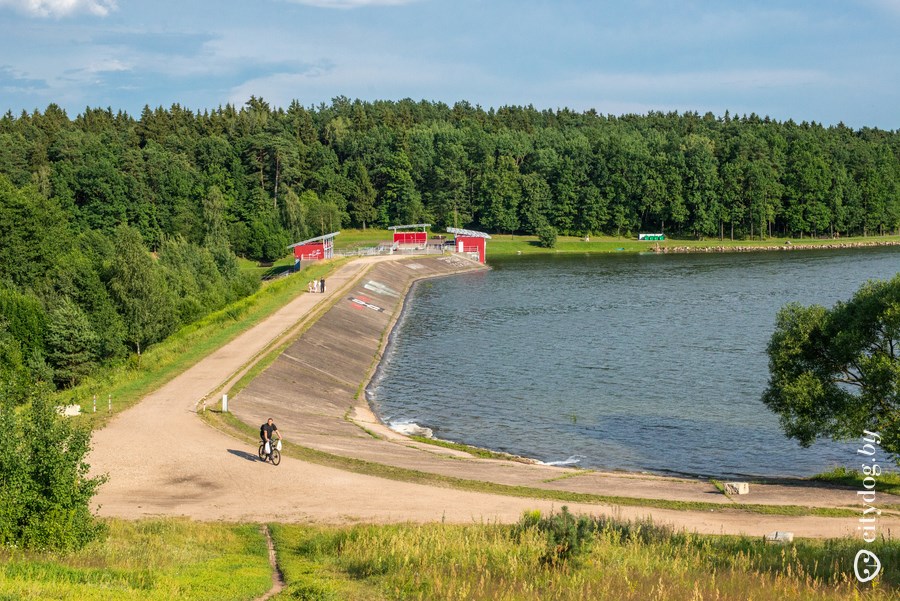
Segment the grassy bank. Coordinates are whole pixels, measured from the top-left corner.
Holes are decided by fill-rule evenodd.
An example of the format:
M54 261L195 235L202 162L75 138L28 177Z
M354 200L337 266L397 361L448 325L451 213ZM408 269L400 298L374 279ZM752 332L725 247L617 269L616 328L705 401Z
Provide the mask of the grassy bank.
M650 241L638 241L637 237L591 236L587 241L582 237L560 236L555 247L551 249L539 247L537 236L502 234L492 234L488 244L488 256L506 256L511 255L577 253L602 254L652 252L658 245L660 249L688 248L700 251L704 249L723 248L728 249L778 247L785 247L790 240L791 246L817 246L890 243L900 243L900 236L883 236L849 237L836 239L826 238L770 238L763 240L720 240L716 238L702 240L686 239L669 239L660 242ZM365 230L343 230L334 242L338 250L350 250L362 247L374 246L381 242L392 240L392 232L388 230L369 229ZM436 229L433 235L442 235Z
M64 554L38 554L0 549L0 601L14 601L55 599L78 601L168 601L173 599L207 601L247 600L263 595L271 587L271 576L265 539L258 525L209 524L170 519L135 522L109 521L109 534L105 540L91 544L79 552Z
M583 536L585 543L581 552L562 562L547 561L555 551L546 534L534 527L490 525L410 525L321 528L282 525L272 527L287 587L281 598L328 600L355 599L580 600L713 600L782 599L786 600L897 599L897 571L890 567L876 587L856 585L852 565L859 541L802 542L784 547L745 537L701 536L676 532L647 523L635 524L607 520L591 521ZM872 548L886 565L895 566L900 556L899 549L883 544Z
M831 471L822 473L812 477L811 480L819 481L842 485L855 490L865 490L863 480L867 477L860 472L849 470L843 467L838 467ZM880 493L886 493L894 495L900 495L900 473L884 471L876 479L876 491ZM888 464L888 469L895 467Z
M560 236L555 247L551 249L542 248L538 244L536 236L524 236L501 234L494 234L488 244L489 256L537 254L579 253L602 254L645 252L654 252L657 247L662 250L681 249L697 250L722 248L728 250L796 246L818 246L825 247L838 244L844 245L900 242L900 236L882 236L854 237L837 239L825 238L771 238L763 240L728 240L710 239L702 240L680 239L668 239L664 241L639 241L634 237L625 237L591 236L587 242L584 238Z
M143 355L139 364L134 356L127 362L87 379L75 388L57 394L59 404L81 404L84 418L94 427L101 425L113 414L131 405L242 333L260 322L300 294L305 293L308 280L325 276L347 260L342 259L310 265L295 275L277 280L265 285L257 292L181 329L163 341L150 347ZM92 413L92 398L97 395L97 414ZM111 410L107 405L111 398Z

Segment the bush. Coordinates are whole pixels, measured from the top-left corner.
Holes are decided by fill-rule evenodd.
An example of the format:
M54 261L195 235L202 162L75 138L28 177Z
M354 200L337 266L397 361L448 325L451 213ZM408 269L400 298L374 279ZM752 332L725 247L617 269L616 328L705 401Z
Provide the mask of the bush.
M45 387L32 387L30 403L19 409L8 398L0 401L0 491L0 546L20 546L28 548L68 550L79 549L102 534L105 527L96 521L90 511L90 500L106 478L101 477L87 478L89 467L84 459L89 449L90 431L82 427L74 427L70 421L58 415Z
M541 247L548 248L553 248L556 246L558 234L556 228L550 225L544 225L537 229L538 242Z
M520 521L519 526L522 530L536 529L546 535L546 549L541 558L542 563L554 566L567 562L581 552L587 542L592 539L596 526L590 518L583 516L576 516L570 513L567 506L563 506L560 513L543 518L538 511L526 512Z

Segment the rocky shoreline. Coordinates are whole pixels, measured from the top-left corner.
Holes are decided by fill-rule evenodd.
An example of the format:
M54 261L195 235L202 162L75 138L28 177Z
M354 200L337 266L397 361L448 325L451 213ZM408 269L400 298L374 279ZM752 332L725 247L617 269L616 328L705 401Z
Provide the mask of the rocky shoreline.
M655 246L651 252L662 254L675 253L718 253L741 252L780 251L831 249L842 249L891 246L900 246L900 241L892 240L885 241L839 242L811 244L797 243L790 242L778 245L722 246Z

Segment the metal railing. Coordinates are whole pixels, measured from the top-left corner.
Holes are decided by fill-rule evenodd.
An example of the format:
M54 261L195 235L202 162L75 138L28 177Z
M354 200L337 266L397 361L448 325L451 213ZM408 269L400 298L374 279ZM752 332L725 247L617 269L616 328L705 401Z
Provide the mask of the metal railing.
M397 254L406 255L440 255L450 251L438 246L429 245L424 247L420 246L407 248L391 246L368 247L353 249L334 250L335 256L340 256L344 257L353 256L373 256Z

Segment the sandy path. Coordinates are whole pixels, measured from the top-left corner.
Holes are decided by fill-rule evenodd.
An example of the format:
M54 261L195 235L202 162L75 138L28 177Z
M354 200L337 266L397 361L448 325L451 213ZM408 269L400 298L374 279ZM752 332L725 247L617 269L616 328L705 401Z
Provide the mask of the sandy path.
M483 522L513 522L527 509L557 510L562 503L515 498L393 481L306 463L286 457L278 467L257 461L256 448L237 441L203 423L193 411L197 401L220 386L247 361L316 306L335 295L342 295L368 268L373 260L361 259L342 266L328 280L328 294L303 294L260 324L217 351L113 419L105 428L94 433L94 448L89 458L94 473L107 473L110 478L95 499L101 515L133 519L148 516L175 515L204 520L305 522L329 523L422 521ZM762 534L776 530L790 530L799 536L838 536L855 533L856 519L794 518L736 513L683 512L643 508L569 504L573 510L632 518L652 517L657 521L700 532Z

